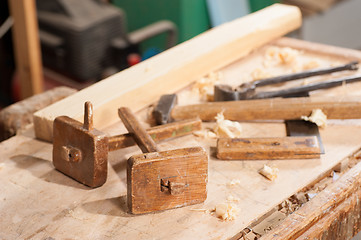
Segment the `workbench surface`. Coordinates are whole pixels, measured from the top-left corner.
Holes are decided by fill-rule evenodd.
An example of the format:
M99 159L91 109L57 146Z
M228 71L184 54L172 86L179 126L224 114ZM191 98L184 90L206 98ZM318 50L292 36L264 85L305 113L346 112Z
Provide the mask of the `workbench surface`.
M0 148L1 155L0 164L0 196L1 218L0 239L45 239L50 237L54 239L226 239L231 238L291 196L312 183L337 166L346 158L361 149L361 122L357 120L346 120L342 121L329 121L328 126L320 131L326 153L320 159L260 161L223 161L215 158L216 140L198 137L192 135L160 143L160 149L171 149L183 147L203 146L209 154L208 198L204 203L160 212L141 215L128 214L126 203L126 162L129 157L141 151L135 146L109 153L108 180L101 188L91 189L73 180L54 169L52 162L52 144L34 139L32 127L23 133L1 143ZM224 82L231 84L235 82L250 80L251 73L262 64L264 54L270 46L282 47L287 46L300 47L299 43L292 45L293 41L288 39L281 39L261 49L221 70ZM270 122L242 122L243 137L281 137L286 135L284 123L279 121ZM326 54L316 47L320 52L312 51L312 44L299 53L306 59L318 59L321 64L340 64L356 58L331 53ZM231 221L224 221L218 218L210 211L219 203L226 202L230 195L240 199L235 205L240 210L235 219ZM361 93L361 82L325 91L319 91L313 94L318 96L329 95L356 95ZM278 177L273 181L269 181L257 172L265 164L279 168ZM188 104L193 101L191 87L179 93L179 104ZM103 130L111 135L125 133L125 129L120 122ZM150 108L137 113L141 119L146 120L149 114ZM204 123L204 129L213 128L216 123ZM232 180L239 180L240 184L230 185Z

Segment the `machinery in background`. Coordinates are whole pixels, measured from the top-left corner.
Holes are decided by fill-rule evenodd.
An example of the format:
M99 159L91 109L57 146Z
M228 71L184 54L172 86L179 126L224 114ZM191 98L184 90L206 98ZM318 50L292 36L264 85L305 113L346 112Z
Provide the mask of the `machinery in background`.
M37 0L37 6L39 26L39 34L41 42L43 61L44 65L80 81L85 81L91 79L95 79L99 80L110 73L113 73L129 66L128 57L135 53L139 53L139 44L144 41L155 36L163 33L167 33L166 49L175 45L177 41L177 30L175 25L169 21L159 21L138 30L128 33L126 26L126 15L122 10L109 4L94 0Z

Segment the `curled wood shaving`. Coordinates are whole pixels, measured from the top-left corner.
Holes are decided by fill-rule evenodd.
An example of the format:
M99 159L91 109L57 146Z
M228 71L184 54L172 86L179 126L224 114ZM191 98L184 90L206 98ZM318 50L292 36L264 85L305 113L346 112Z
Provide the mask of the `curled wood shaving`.
M277 177L278 171L280 171L276 168L272 168L266 165L264 165L262 169L259 170L259 173L268 179L272 181L276 179Z
M199 130L201 131L197 131L193 132L193 136L194 134L197 138L198 137L209 139L216 139L217 137L217 136L214 132L207 130Z
M217 204L214 210L215 212L217 217L223 220L228 221L234 220L238 214L240 210L240 209L235 206L234 204L228 203L219 203L221 204Z
M211 72L208 76L204 77L197 81L195 83L193 86L193 91L197 92L202 100L211 101L213 101L214 91L214 85L218 83L223 77L222 73L220 72L216 72L218 73Z
M314 122L318 126L323 128L326 127L327 123L327 116L323 113L321 109L314 109L309 117L305 116L301 116L301 119L307 121Z
M226 121L222 112L220 113L218 113L216 117L215 117L217 125L216 126L214 130L214 131L218 137L223 137L234 138L241 137L242 129L242 128L239 122L238 122L227 120Z
M286 64L284 65L290 64L295 62L300 53L298 50L293 49L289 47L280 48L276 47L269 47L266 51L266 59L274 61L277 63L282 64Z

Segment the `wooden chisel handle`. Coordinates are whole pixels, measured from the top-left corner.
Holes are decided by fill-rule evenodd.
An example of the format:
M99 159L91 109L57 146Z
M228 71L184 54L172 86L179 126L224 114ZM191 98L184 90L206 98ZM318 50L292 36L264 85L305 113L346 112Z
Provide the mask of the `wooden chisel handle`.
M223 112L226 119L238 121L245 120L283 120L298 119L302 116L309 116L314 109L321 109L326 115L328 119L357 119L361 118L361 97L357 96L341 97L317 97L283 98L268 99L216 102L212 102L200 104L183 106L177 106L172 110L171 115L174 120L179 120L199 117L203 121L214 121L217 114Z
M188 120L180 121L157 126L151 128L146 131L152 138L156 142L182 136L193 133L192 132L201 130L202 127L200 119L190 119ZM128 133L128 134L117 135L115 136L109 137L108 142L108 147L109 151L115 151L115 150L132 146L136 144L132 135Z

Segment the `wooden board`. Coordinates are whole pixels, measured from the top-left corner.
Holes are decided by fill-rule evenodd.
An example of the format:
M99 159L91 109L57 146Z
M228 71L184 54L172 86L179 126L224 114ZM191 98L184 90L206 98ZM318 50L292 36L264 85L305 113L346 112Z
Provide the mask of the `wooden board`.
M208 195L205 203L172 210L136 216L128 213L126 202L126 160L131 156L141 152L136 146L109 153L108 176L107 181L101 188L91 189L78 183L55 170L51 162L52 145L35 139L31 129L27 133L12 138L0 144L1 157L0 162L0 202L0 217L2 221L0 228L0 238L9 239L43 239L49 237L57 239L194 239L225 239L230 238L261 217L287 198L316 180L339 164L341 160L361 148L361 124L359 120L329 122L329 126L320 130L326 153L319 159L311 159L264 161L221 161L214 158L215 152L216 140L187 136L175 140L164 142L159 145L162 150L198 146L204 147L210 156L208 182ZM327 53L326 46L289 39L282 39L270 45L275 46L297 46L305 52L300 58L317 59L322 63L335 64L361 58L358 51L348 51L337 48L333 52ZM229 83L249 80L249 76L256 67L262 66L263 56L269 45L248 56L222 69L224 81ZM282 122L242 122L244 137L281 137L286 135L285 127ZM202 211L212 209L218 204L226 201L229 194L241 199L234 204L241 210L234 221L222 221L212 214ZM354 84L331 90L315 92L316 96L331 95L355 95L361 93L361 83ZM271 182L256 172L265 164L279 168L277 180ZM119 120L114 126L104 129L110 135L126 132ZM189 91L179 92L180 104L185 104L191 100ZM138 117L147 119L149 109L139 112ZM204 128L213 127L215 123L204 123ZM231 185L231 180L239 180L240 184ZM280 70L286 71L289 67Z
M94 106L95 117L94 122L96 128L107 126L118 120L117 112L113 110L124 105L135 111L142 109L158 99L160 95L178 91L208 73L219 69L248 54L253 50L301 26L301 16L298 8L279 4L273 6L213 29L152 58L114 75L79 92L70 98L65 99L36 113L34 117L36 136L41 140L52 141L52 124L55 116L66 115L80 121L83 117L82 104L86 101L91 101Z

